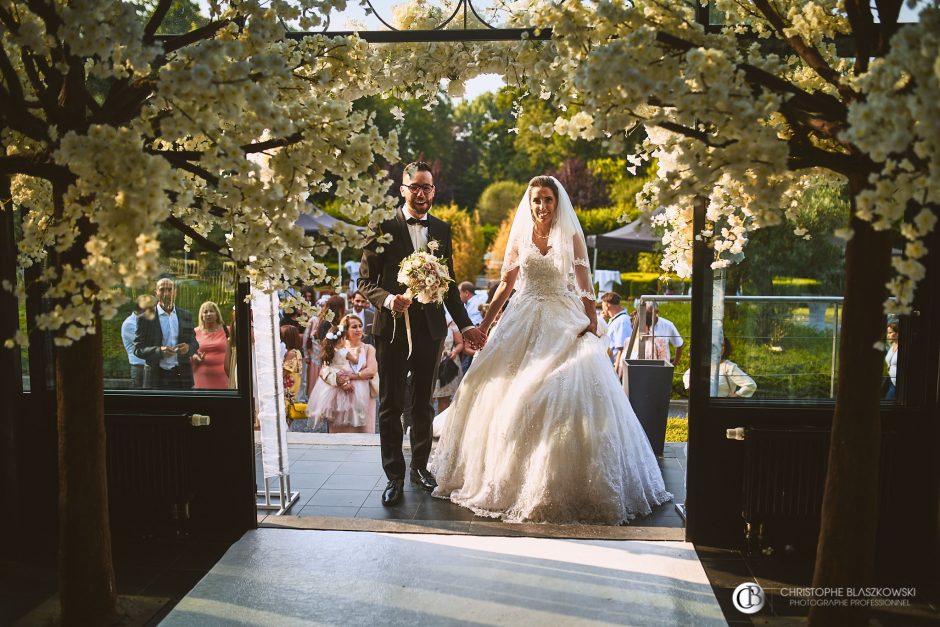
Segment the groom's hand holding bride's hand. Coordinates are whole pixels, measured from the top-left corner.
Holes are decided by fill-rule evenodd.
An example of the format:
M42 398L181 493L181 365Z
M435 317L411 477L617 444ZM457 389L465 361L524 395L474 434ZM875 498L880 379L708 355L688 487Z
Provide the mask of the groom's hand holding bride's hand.
M480 350L485 344L487 339L485 333L478 327L467 328L463 335L464 338L474 350Z

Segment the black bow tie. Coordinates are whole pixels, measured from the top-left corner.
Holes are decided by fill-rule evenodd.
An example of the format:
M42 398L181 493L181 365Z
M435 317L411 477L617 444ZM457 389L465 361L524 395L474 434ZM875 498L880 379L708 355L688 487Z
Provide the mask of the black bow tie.
M412 217L408 217L406 221L408 225L414 225L416 224L421 226L427 228L427 220L424 220Z

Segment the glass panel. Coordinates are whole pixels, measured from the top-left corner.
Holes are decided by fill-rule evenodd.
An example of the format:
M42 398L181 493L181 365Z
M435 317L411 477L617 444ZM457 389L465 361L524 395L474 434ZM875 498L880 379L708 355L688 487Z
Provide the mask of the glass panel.
M163 260L163 271L148 288L126 291L130 301L120 308L118 315L103 323L105 389L161 389L184 390L195 389L224 390L236 388L234 361L234 336L235 266L214 254L186 252L182 247L164 246L171 249Z
M711 395L715 397L743 397L759 399L830 399L835 397L838 363L838 336L842 310L841 297L749 297L726 296L720 317L716 317L712 335L712 350Z

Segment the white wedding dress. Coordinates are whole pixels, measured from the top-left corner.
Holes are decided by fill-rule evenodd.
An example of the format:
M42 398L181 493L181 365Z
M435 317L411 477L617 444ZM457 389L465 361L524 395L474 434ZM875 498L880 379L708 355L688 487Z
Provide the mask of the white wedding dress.
M544 255L530 242L517 251L521 290L514 294L483 349L475 357L456 394L430 465L440 487L433 494L468 508L477 514L511 521L617 524L651 513L653 508L671 499L648 440L610 364L603 341L594 334L578 335L589 324L577 291L553 259L554 247Z

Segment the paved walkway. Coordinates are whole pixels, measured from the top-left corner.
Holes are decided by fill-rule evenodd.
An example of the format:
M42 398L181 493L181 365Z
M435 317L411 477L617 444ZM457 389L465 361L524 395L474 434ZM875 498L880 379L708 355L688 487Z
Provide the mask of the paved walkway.
M578 525L550 525L502 523L493 519L476 516L471 511L444 500L435 498L406 481L403 502L395 507L383 507L379 499L387 481L381 467L378 436L355 434L343 435L290 433L288 452L291 490L299 493L299 498L286 515L277 516L270 512L259 511L259 523L263 526L324 529L485 534L621 539L684 540L684 523L671 502L658 507L651 516L633 521L630 525L621 527ZM685 467L684 444L668 443L660 463L667 489L675 495L675 502L682 503L685 498ZM258 481L262 486L260 452L257 463ZM271 491L276 492L278 482L270 480ZM410 451L405 448L406 461L410 459Z

